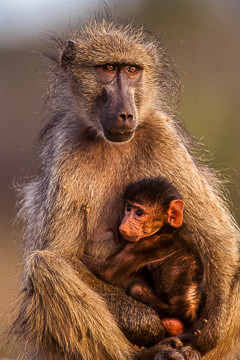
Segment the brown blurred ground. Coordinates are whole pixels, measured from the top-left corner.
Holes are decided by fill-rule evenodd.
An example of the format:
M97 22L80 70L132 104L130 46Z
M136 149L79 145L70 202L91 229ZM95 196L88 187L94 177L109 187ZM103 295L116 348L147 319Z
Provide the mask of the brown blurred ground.
M239 25L240 15L240 7L238 2L233 0L228 3L204 1L199 5L186 1L152 1L148 0L134 9L135 16L153 30L163 35L171 54L175 58L184 90L183 100L181 108L181 116L196 136L204 141L214 157L211 163L215 168L221 168L223 173L230 179L228 186L234 204L233 208L239 222L240 212L239 197L240 163L239 159L240 151L240 70L240 29ZM41 42L35 42L9 50L0 49L0 200L0 333L6 326L12 297L16 284L17 272L19 268L16 254L20 237L18 232L14 234L11 223L15 216L15 197L13 189L13 182L21 182L34 168L34 142L43 121L41 117L41 97L44 92L43 85L46 78L45 66L39 56L29 53L43 46ZM4 352L0 352L0 357L4 356ZM210 7L211 2L214 6Z

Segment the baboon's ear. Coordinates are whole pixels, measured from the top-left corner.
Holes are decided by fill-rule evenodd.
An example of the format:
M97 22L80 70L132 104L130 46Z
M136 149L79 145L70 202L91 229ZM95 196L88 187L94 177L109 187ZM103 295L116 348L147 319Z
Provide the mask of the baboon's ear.
M167 212L168 216L168 222L171 226L176 228L182 225L183 220L183 216L184 204L183 200L178 199L176 200L172 200L170 203L169 208Z
M66 46L63 52L61 59L61 63L62 67L67 68L74 59L75 58L76 50L76 45L74 41L72 40L68 40L66 44Z

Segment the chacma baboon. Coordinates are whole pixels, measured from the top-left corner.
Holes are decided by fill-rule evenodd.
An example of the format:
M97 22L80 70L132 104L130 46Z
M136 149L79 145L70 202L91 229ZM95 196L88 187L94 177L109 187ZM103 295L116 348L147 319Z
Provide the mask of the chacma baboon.
M125 283L129 294L157 311L164 325L166 335L176 335L186 332L196 320L203 288L203 268L201 260L193 247L190 234L186 233L183 224L184 202L177 190L168 180L161 177L140 180L127 186L124 194L125 210L125 215L119 227L120 232L124 239L128 241L127 245L119 252L108 259L100 262L93 261L88 257L84 260L96 274L109 283L118 285L122 279ZM148 280L137 279L126 283L130 275L138 272L145 267L147 272L145 276Z
M37 177L23 187L20 216L25 223L25 248L22 292L11 332L22 339L21 351L27 349L34 359L126 359L135 357L149 359L159 353L158 358L198 359L196 349L204 355L204 359L232 359L237 347L239 331L239 231L221 197L221 187L214 173L193 156L196 151L190 138L177 119L176 108L179 91L178 79L165 50L155 37L130 23L114 21L109 17L100 16L77 28L67 39L59 42L59 53L53 66L53 78L48 97L50 117L40 136L41 166ZM203 263L205 285L201 309L192 329L193 335L190 346L183 345L179 339L164 339L149 349L136 352L119 328L127 328L128 317L133 320L134 312L129 314L123 325L116 323L107 308L107 303L89 286L79 259L83 253L98 259L105 259L125 245L117 232L123 210L123 192L128 184L143 178L164 176L174 184L185 200L185 228L194 234L192 241Z

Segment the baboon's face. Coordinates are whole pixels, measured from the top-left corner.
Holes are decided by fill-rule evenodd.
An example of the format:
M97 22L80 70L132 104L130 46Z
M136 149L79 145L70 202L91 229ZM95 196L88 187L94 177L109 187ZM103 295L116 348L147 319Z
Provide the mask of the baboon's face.
M157 209L156 204L152 204L148 202L144 201L141 202L137 201L130 201L128 200L125 205L125 214L123 219L120 225L119 230L124 239L128 241L135 242L139 241L139 240L150 236L156 233L164 224L166 216L161 208L161 211Z
M151 108L152 103L156 93L155 81L151 80L153 78L152 73L154 65L151 66L152 58L143 45L139 44L129 43L126 38L122 39L120 34L102 35L98 33L86 41L76 41L69 40L61 56L61 65L63 70L68 76L68 82L73 96L76 113L80 114L83 123L89 129L106 140L116 143L124 143L132 139L138 126L143 122L144 116L143 112Z
M96 67L98 79L102 84L102 91L99 100L99 107L100 122L106 139L112 142L125 142L130 140L134 135L137 125L137 110L135 100L136 93L141 83L143 68L133 64L104 64L106 65Z

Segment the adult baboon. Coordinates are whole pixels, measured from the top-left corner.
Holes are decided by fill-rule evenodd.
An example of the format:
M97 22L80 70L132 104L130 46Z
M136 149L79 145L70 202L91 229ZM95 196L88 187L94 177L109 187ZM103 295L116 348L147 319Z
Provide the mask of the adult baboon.
M213 173L194 158L192 141L176 118L175 111L179 90L178 80L165 51L156 38L143 30L128 23L119 23L108 18L99 18L89 22L73 32L67 41L59 42L59 55L54 63L53 79L49 95L50 117L40 136L41 166L39 175L23 189L23 202L20 214L25 223L25 245L23 287L12 332L22 339L22 352L26 351L36 359L126 359L133 358L154 359L157 352L159 359L199 359L196 349L202 353L205 360L215 359L233 359L236 352L239 332L239 258L238 249L239 234L238 229L222 200L219 182ZM197 320L193 327L192 348L184 345L177 339L163 339L155 347L136 353L119 328L132 340L128 333L128 322L139 328L139 319L147 308L134 301L126 317L122 318L116 313L117 325L107 308L106 302L92 289L92 285L79 259L83 253L104 259L122 247L123 241L116 232L123 212L123 191L129 183L145 177L166 176L179 190L186 202L185 220L187 229L194 233L193 245L198 251L204 265L205 288ZM150 311L140 328L149 329L154 313ZM118 307L119 311L125 310L124 294L115 301L122 302ZM156 342L162 335L156 329Z

